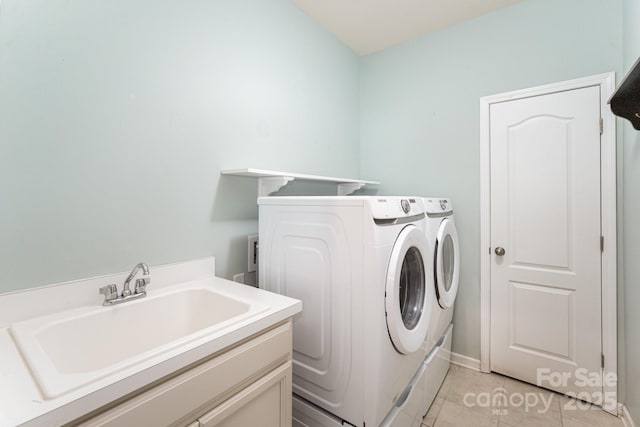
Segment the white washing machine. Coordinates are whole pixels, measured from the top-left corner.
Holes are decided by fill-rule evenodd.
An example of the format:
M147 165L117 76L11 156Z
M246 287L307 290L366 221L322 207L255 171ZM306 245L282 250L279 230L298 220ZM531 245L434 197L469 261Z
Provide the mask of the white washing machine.
M424 400L421 411L424 415L432 403L450 367L454 304L458 290L460 265L459 250L459 242L453 216L453 208L450 200L445 198L423 198L424 207L427 218L427 238L430 248L430 262L432 263L433 279L432 283L435 296L433 300L432 315L425 345L428 353L424 363Z
M303 312L294 319L293 356L294 426L380 426L384 419L385 425L402 426L420 425L423 387L412 383L427 354L425 345L433 305L430 281L433 274L425 226L426 222L422 199L408 197L351 196L347 197L259 197L259 287L303 300Z

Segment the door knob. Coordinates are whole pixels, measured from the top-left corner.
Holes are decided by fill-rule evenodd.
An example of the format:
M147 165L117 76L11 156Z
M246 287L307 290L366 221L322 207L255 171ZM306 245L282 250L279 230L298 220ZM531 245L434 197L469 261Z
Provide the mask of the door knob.
M501 256L505 255L505 249L501 247L496 247L495 249L495 253L497 256Z

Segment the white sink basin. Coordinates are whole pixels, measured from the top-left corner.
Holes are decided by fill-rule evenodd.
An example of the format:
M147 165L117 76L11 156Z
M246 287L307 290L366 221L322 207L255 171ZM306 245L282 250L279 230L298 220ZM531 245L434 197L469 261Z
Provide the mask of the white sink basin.
M268 309L267 306L246 302L203 286L185 284L153 292L152 288L148 297L110 307L94 306L81 308L12 324L10 330L45 397L50 399L89 383L198 340L231 328L236 324Z

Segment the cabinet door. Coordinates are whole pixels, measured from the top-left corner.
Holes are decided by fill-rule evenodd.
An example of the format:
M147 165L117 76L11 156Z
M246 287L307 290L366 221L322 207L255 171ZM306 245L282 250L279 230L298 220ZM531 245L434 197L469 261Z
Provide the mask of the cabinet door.
M182 425L195 419L203 412L224 402L228 401L236 390L243 390L252 385L254 378L262 378L272 372L271 368L291 359L291 321L266 332L206 362L132 398L125 402L79 425L83 427L160 426L173 426Z
M241 391L199 419L201 427L243 427L250 426L273 427L291 427L292 372L291 367L291 362L288 362L266 375Z

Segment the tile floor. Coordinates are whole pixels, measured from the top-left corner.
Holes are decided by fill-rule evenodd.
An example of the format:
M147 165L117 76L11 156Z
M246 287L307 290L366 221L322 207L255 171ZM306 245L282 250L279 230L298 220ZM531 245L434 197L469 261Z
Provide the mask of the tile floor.
M429 411L423 419L423 427L446 427L450 426L461 427L505 426L512 427L595 427L624 427L623 422L618 418L585 403L497 374L486 374L453 365Z

